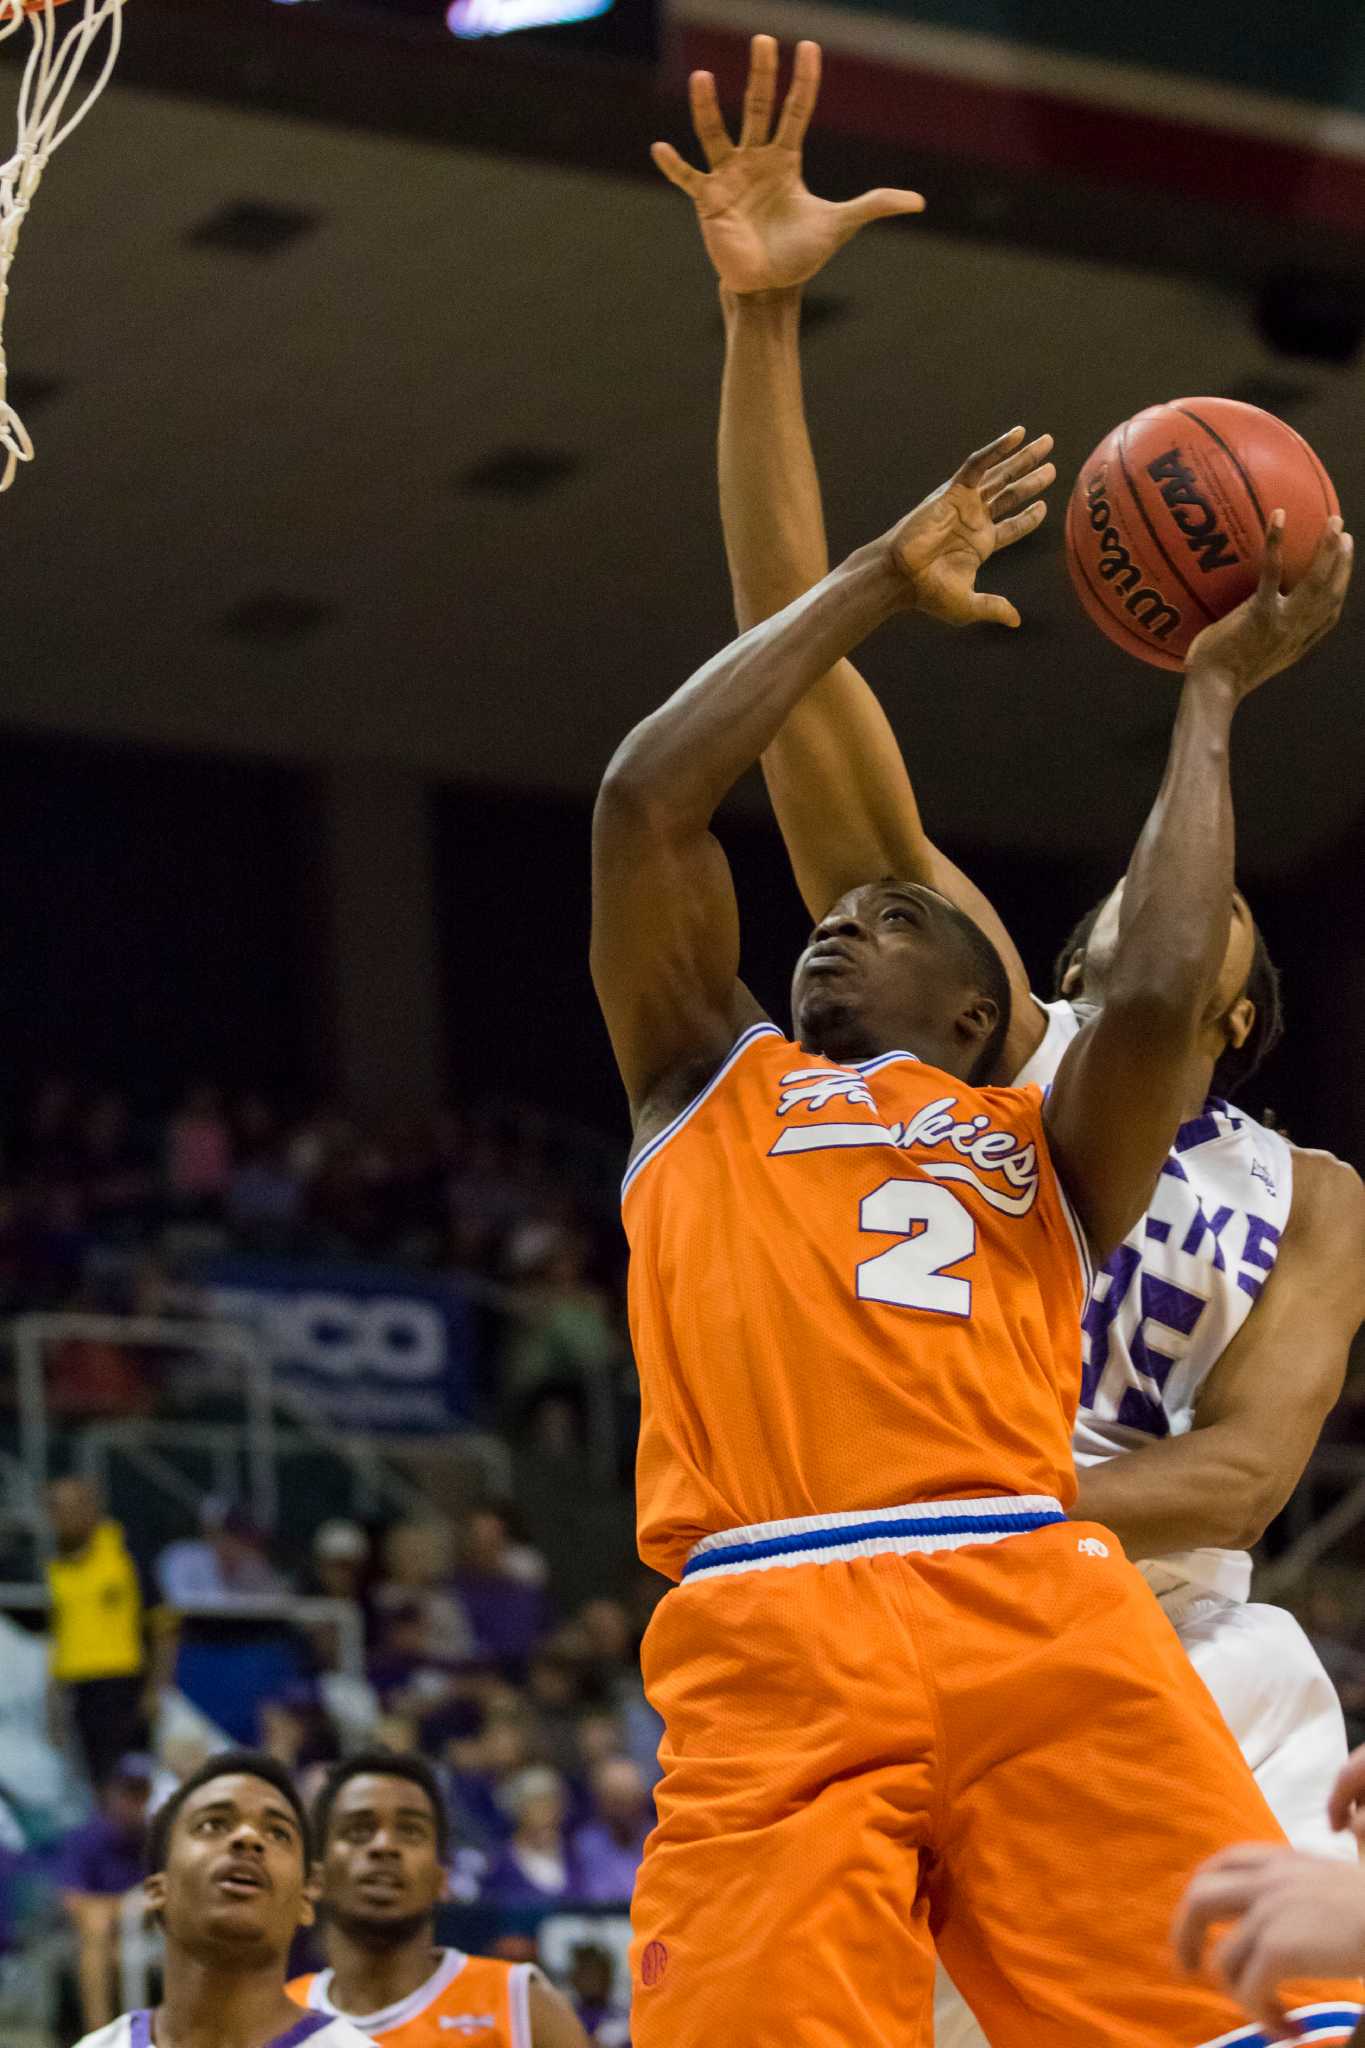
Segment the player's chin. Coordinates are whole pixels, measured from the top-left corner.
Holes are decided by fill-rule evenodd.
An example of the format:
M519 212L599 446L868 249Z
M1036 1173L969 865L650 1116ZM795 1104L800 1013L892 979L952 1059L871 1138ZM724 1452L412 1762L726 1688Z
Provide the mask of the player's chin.
M847 1056L842 1048L860 1043L862 1034L859 1007L849 994L821 986L802 988L798 993L793 1010L793 1022L798 1041L807 1051L835 1059Z

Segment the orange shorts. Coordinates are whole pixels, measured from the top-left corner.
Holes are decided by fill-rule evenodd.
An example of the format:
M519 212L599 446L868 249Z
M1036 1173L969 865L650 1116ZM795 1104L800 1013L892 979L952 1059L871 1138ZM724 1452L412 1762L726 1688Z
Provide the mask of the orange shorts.
M1150 1592L1108 1531L1060 1519L989 1542L961 1527L963 1514L1024 1504L970 1502L885 1512L896 1532L812 1551L783 1548L797 1523L708 1541L708 1562L661 1603L643 1645L647 1693L666 1721L658 1825L648 1844L634 1899L632 2041L650 2048L929 2048L935 1946L995 2048L1251 2048L1264 2037L1226 1997L1179 1974L1169 1944L1175 1909L1194 1867L1230 1843L1282 1837L1221 1717ZM1308 2042L1343 2042L1362 2014L1360 1986L1295 1987ZM951 1527L949 1542L898 1533L927 1519ZM728 1547L757 1536L760 1554L724 1563ZM845 1529L875 1519L839 1516Z

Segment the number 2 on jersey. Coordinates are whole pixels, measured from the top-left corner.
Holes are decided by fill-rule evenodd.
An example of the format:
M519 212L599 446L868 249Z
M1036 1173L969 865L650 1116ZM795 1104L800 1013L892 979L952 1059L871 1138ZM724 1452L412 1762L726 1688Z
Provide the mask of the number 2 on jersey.
M976 1227L972 1216L948 1188L932 1182L891 1178L860 1202L860 1228L866 1232L902 1235L904 1242L857 1265L856 1293L861 1299L962 1317L971 1314L971 1283L945 1272L976 1252Z

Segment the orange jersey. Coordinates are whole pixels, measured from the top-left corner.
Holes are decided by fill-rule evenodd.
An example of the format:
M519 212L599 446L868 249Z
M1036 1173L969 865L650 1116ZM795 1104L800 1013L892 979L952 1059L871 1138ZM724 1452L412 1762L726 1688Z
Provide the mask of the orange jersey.
M341 2015L383 2048L533 2048L528 2005L532 1966L463 1955L459 1950L446 1949L433 1975L408 1998L378 2013ZM289 1996L312 2010L334 2013L329 1994L333 1973L325 1971L296 1979L287 1987Z
M979 1089L898 1052L853 1067L808 1054L765 1023L745 1033L707 1089L631 1163L623 1197L631 1250L630 1317L643 1390L637 1482L641 1556L675 1581L700 1538L749 1525L963 1496L1053 1496L1067 1506L1075 1494L1071 1436L1081 1377L1080 1314L1090 1278L1083 1239L1048 1155L1039 1089Z

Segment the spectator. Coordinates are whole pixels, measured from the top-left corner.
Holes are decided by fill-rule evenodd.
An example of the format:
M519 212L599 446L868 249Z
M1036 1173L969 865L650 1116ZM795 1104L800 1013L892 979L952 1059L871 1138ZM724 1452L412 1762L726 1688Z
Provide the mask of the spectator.
M290 1589L268 1560L265 1537L243 1509L210 1498L201 1509L201 1538L176 1541L165 1547L157 1561L156 1573L162 1596L171 1607L218 1606L226 1608L241 1601L284 1597Z
M402 1617L409 1627L414 1610L420 1619L420 1636L412 1646L426 1661L452 1666L474 1655L474 1638L465 1609L450 1587L454 1546L450 1524L434 1520L399 1523L388 1530L383 1547L386 1575L376 1597L381 1629L381 1649L386 1646L385 1616Z
M28 1179L44 1182L70 1178L79 1170L80 1148L76 1125L76 1095L70 1079L51 1075L40 1086L18 1133L14 1149L16 1168Z
M593 1774L592 1789L597 1818L578 1828L572 1841L578 1899L598 1904L629 1905L645 1841L654 1819L653 1807L644 1775L631 1759L617 1755L599 1764Z
M548 1573L543 1557L529 1546L512 1543L506 1513L491 1506L474 1512L466 1523L463 1562L454 1583L470 1623L479 1652L513 1675L521 1673L546 1624L544 1585Z
M569 1991L577 2017L590 2039L602 2048L629 2048L629 2023L614 2001L615 1963L610 1951L598 1944L584 1943L573 1948L569 1971Z
M90 1105L81 1125L79 1171L84 1184L86 1209L91 1228L105 1236L127 1241L148 1223L153 1190L152 1176L136 1139L128 1103L120 1093L106 1090Z
M108 2025L118 2010L116 1974L118 1923L123 1898L141 1883L143 1839L156 1768L146 1757L128 1756L115 1765L102 1791L96 1815L68 1836L61 1849L58 1875L64 1909L76 1935L79 1994L84 2028L89 2033Z
M367 1589L366 1583L371 1547L367 1532L357 1523L343 1519L331 1519L320 1525L314 1535L311 1552L314 1588L320 1596L363 1603Z
M222 1108L218 1089L201 1084L190 1089L167 1129L165 1163L166 1185L174 1208L184 1216L213 1218L220 1212L232 1169L232 1136Z
M555 1642L539 1648L530 1661L527 1676L527 1698L536 1720L539 1747L545 1759L568 1778L575 1775L582 1761L579 1739L580 1718L584 1706L582 1665L579 1660Z
M560 1901L575 1896L574 1876L566 1833L567 1803L565 1785L557 1773L545 1766L534 1766L518 1772L505 1786L502 1799L514 1825L512 1835L489 1869L485 1896L503 1906L529 1906Z
M510 1788L525 1772L532 1754L532 1726L515 1694L497 1699L473 1715L467 1732L452 1735L445 1744L442 1758L451 1768L450 1793L452 1816L460 1836L491 1852L505 1843L514 1825L508 1800Z
M518 1296L518 1311L503 1354L503 1382L508 1419L513 1427L537 1435L541 1408L549 1408L548 1422L555 1423L566 1402L577 1416L580 1436L585 1439L590 1415L610 1412L616 1378L625 1352L605 1296L586 1279L587 1243L582 1233L553 1222L527 1221L518 1226L509 1243L506 1262Z
M145 1646L143 1604L140 1582L120 1524L104 1516L98 1494L89 1481L72 1477L53 1482L47 1495L55 1553L46 1567L52 1610L52 1677L70 1709L80 1749L93 1786L100 1788L119 1756L146 1739L146 1698L151 1680Z

